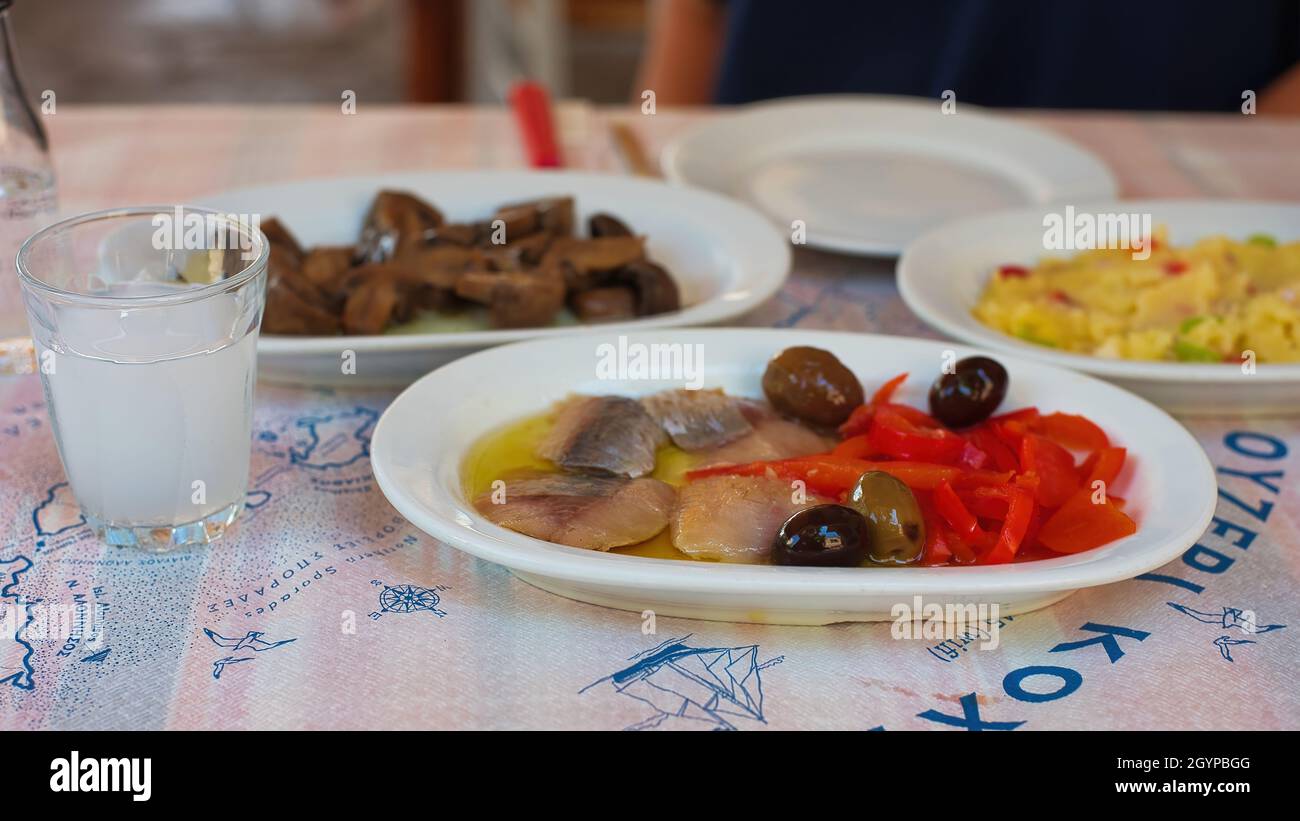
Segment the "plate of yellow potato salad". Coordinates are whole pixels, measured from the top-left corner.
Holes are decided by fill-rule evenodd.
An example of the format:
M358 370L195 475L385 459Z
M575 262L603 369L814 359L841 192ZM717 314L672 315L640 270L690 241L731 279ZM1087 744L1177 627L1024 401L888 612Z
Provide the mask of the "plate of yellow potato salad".
M1058 206L1002 212L947 224L924 235L906 249L898 264L899 287L907 304L929 324L955 338L1053 362L1115 381L1175 412L1186 414L1232 412L1298 413L1295 394L1300 376L1300 205L1223 201L1117 201L1083 206Z

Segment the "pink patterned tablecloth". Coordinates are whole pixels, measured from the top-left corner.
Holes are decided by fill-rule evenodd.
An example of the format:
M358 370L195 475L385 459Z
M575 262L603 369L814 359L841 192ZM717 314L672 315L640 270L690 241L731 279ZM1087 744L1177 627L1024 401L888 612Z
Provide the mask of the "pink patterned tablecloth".
M1295 687L1300 631L1300 494L1300 419L1228 418L1184 420L1219 469L1221 496L1215 524L1183 557L1145 577L1078 593L1047 609L1002 620L997 649L981 649L982 638L894 640L888 624L800 628L657 619L650 634L640 615L580 604L546 594L423 535L394 512L372 481L368 460L369 433L393 394L258 387L252 492L236 538L207 551L154 558L105 548L86 529L64 482L36 377L0 378L0 699L0 728L617 728L643 726L814 728L1300 728L1300 688ZM310 177L443 168L513 168L524 164L508 114L497 109L367 107L352 116L334 107L71 107L48 117L65 213L124 204L187 201L228 188ZM1061 113L1013 115L1065 135L1103 156L1121 180L1124 195L1294 199L1300 191L1300 123L1250 118ZM889 264L800 249L789 285L742 323L934 336L900 303ZM573 167L621 171L606 125L615 113L573 103L561 109L564 148ZM711 111L634 116L632 125L652 150ZM652 681L667 700L654 707L622 684L630 674ZM42 614L70 613L71 629L44 629ZM253 653L236 640L252 632L275 646ZM395 589L410 594L411 608L382 608ZM660 714L664 703L688 705L684 717Z

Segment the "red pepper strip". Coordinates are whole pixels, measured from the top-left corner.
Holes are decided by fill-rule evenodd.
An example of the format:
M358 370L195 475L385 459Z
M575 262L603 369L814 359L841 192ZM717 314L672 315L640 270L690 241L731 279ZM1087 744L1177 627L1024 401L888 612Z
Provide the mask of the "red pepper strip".
M912 424L923 428L948 430L944 425L932 416L920 410L909 405L894 403L884 403L876 406L878 412L884 408L900 415Z
M844 437L850 437L865 434L868 430L876 408L881 405L889 403L897 389L909 375L905 372L894 377L886 382L876 391L868 402L854 409L847 420L840 427L838 432Z
M1004 485L1012 481L1014 474L1010 471L998 472L983 470L960 471L957 476L948 480L955 489L961 490L989 486L994 487Z
M881 405L890 402L897 389L908 377L908 373L904 372L892 378L884 383L873 395L870 400L870 404L875 405Z
M1026 550L1034 548L1039 544L1038 535L1044 522L1051 512L1039 506L1036 505L1028 528L1021 544L1020 553L1023 554Z
M1013 420L1002 422L988 422L989 428L1017 458L1017 467L1019 467L1019 456L1021 441L1028 431L1024 423Z
M933 510L932 505L920 504L926 536L920 564L924 566L940 566L948 563L952 556L951 548L941 528L939 518Z
M847 420L837 430L842 437L850 438L866 434L869 429L871 421L874 415L875 407L870 404L863 404L854 409Z
M917 424L891 406L881 406L875 413L869 432L870 442L879 452L898 459L950 464L958 458L966 441L958 435L941 427L927 428Z
M862 434L845 439L841 442L831 451L831 455L836 458L844 458L863 459L877 455L866 434Z
M980 564L997 564L1009 562L1013 560L1028 531L1034 511L1034 497L1027 491L1014 485L1007 485L1008 503L1007 515L995 544L980 559Z
M869 471L882 471L897 478L913 490L933 490L941 481L957 479L961 474L961 469L944 465L901 461L843 460L831 460L810 458L789 460L790 469L797 473L809 462L815 467L827 466L827 473L838 469L836 484L843 480L840 492L846 492L853 487L862 473ZM778 474L786 478L800 478L795 475L778 469ZM838 468L831 467L838 464ZM813 484L809 482L810 489Z
M1013 421L1032 424L1038 421L1040 417L1040 413L1037 408L1032 406L990 417L988 421L994 423L1000 423Z
M1079 475L1083 477L1090 476L1098 461L1099 456L1099 452L1095 451L1086 456L1083 462L1078 467Z
M958 535L973 538L979 537L981 530L977 519L966 507L948 482L943 480L934 491L934 502L939 515L951 525Z
M947 544L958 564L974 564L977 560L977 556L974 550L959 536L948 528L944 528L944 533Z
M1119 447L1109 447L1096 451L1085 463L1088 489L1092 489L1094 481L1101 481L1109 485L1113 482L1122 469L1126 460L1126 449Z
M1075 553L1095 548L1136 532L1136 525L1132 519L1120 510L1110 500L1094 505L1090 490L1084 489L1072 496L1044 522L1037 536L1039 543L1058 553Z
M905 461L878 461L833 457L826 454L785 460L762 461L745 464L719 465L688 471L686 477L691 480L723 475L748 476L764 476L770 471L776 476L786 479L805 479L810 489L833 494L842 493L852 488L862 473L874 470L882 471L894 476L914 490L932 490L942 481L993 483L999 481L999 475L985 471L964 472L960 468L944 465Z
M978 518L1002 522L1006 517L1008 505L1006 494L1000 491L997 486L989 485L964 490L958 494L962 502L971 513Z
M1079 489L1080 481L1073 458L1068 451L1046 438L1033 433L1024 435L1021 442L1021 466L1024 471L1036 474L1040 485L1035 493L1036 500L1045 507L1056 508Z
M808 489L816 493L831 496L838 499L850 491L865 470L864 465L869 464L860 460L839 460L809 458L790 460L775 467L777 477L788 481L803 480Z
M966 438L986 455L992 468L1003 471L1012 470L1018 470L1020 466L1016 453L989 428L984 426L980 426L965 432Z
M1014 483L1019 486L1036 494L1041 483L1038 474L1032 471L1027 472L1022 472L1015 474Z
M976 553L969 544L955 533L943 520L935 510L933 495L925 491L918 491L917 495L926 529L926 541L920 564L927 566L939 566L945 564L974 564L977 558Z
M686 476L691 480L723 475L744 476L761 476L770 475L789 481L799 480L805 482L808 489L814 492L838 498L852 487L863 472L870 469L869 463L861 460L835 459L823 456L786 460L763 461L737 465L722 465L689 471Z
M1095 451L1109 447L1108 437L1100 427L1083 416L1057 412L1043 416L1035 423L1030 426L1032 430L1063 446L1074 450Z

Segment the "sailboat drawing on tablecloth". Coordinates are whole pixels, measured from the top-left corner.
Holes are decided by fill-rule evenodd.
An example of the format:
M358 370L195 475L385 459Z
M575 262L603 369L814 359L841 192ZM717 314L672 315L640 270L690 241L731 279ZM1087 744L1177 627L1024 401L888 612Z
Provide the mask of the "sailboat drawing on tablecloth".
M603 684L620 694L644 703L654 711L651 716L626 728L630 730L661 729L683 729L734 730L749 722L765 723L761 671L784 661L781 656L759 663L757 645L730 647L693 647L686 644L689 635L668 640L631 658L632 664L583 688L582 694Z

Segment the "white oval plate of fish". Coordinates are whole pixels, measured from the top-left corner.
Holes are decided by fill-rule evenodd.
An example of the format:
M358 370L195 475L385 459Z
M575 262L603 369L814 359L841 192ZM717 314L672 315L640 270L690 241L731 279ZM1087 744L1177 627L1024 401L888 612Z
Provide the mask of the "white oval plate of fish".
M975 427L932 432L946 449L952 435L962 438L961 463L968 470L912 462L851 462L874 466L837 499L815 470L805 485L770 467L814 459L837 444L877 443L875 426L908 425L897 419L947 419L926 397L934 380L967 378L976 350L911 338L779 329L690 329L546 339L483 350L425 375L392 402L374 431L371 462L378 484L399 513L441 542L510 569L519 579L561 596L628 611L652 610L659 615L783 625L888 620L917 596L929 607L998 605L1003 615L1054 604L1072 591L1128 579L1176 559L1210 523L1218 492L1209 459L1189 433L1163 411L1117 387L1064 369L1002 355L1001 393L985 394L980 425L1029 437L1050 429L1040 420L1084 417L1109 436L1107 448L1127 452L1102 494L1107 520L1131 523L1089 547L1028 554L1000 563L960 559L954 539L946 566L922 566L946 543L907 524L914 498L934 499L935 482L1004 481L1004 498L1045 498L1047 467L1019 477L997 473L988 443L971 450ZM868 523L859 551L848 566L807 566L799 551L859 549L858 541L788 539L796 521L833 514ZM1062 498L1044 504L1034 543L1053 546L1080 535ZM999 513L1007 518L1000 535L995 524L980 551L1031 543L1023 524L1013 533L1014 500ZM1071 476L1101 475L1093 458L1078 462ZM911 375L891 396L876 390L904 371ZM792 394L772 374L802 374ZM890 452L913 438L878 440ZM889 482L904 476L900 501ZM946 523L925 527L952 536Z
M408 173L300 181L221 193L203 199L200 204L234 214L257 215L272 246L267 302L259 345L259 376L272 381L305 384L406 384L435 367L471 352L502 343L583 333L715 324L744 314L775 294L788 276L791 256L786 239L757 212L714 193L621 176L570 172L474 171Z

